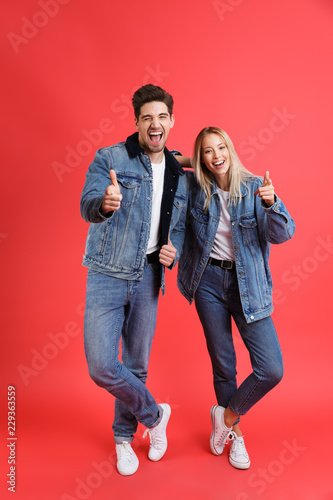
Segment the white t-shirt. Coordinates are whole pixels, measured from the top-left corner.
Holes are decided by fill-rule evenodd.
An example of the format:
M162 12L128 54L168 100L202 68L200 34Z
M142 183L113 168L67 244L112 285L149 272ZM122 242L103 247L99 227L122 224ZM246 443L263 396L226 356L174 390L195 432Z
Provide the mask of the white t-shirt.
M229 192L217 188L218 196L219 194L221 212L217 231L212 249L210 255L210 257L220 260L224 260L235 261L230 225L230 217L228 207Z
M159 248L160 232L160 220L161 206L163 190L164 183L165 163L165 156L163 156L162 162L158 164L152 164L153 176L153 192L152 209L151 226L150 235L148 243L147 253L149 254L155 251Z

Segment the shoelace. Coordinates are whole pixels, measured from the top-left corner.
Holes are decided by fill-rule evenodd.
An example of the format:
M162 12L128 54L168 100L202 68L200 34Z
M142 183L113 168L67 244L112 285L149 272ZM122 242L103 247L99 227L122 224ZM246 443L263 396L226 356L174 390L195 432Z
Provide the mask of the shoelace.
M120 453L120 457L122 460L126 460L131 461L132 457L132 449L130 443L126 442L123 442L119 444L121 445L119 449Z
M147 428L144 433L143 436L144 439L147 435L148 432L150 436L150 446L153 447L158 450L162 448L164 443L164 440L160 438L156 432L155 433L155 428L151 429L149 429Z
M227 432L227 438L225 444L228 444L229 441L234 439L233 434L235 434L234 431L228 431L222 430L220 435L219 436L216 432L217 438L217 443L219 446L224 438L225 438Z
M230 440L233 441L233 452L237 455L243 455L247 456L247 453L245 445L244 440L239 437L234 431L231 431L230 435Z

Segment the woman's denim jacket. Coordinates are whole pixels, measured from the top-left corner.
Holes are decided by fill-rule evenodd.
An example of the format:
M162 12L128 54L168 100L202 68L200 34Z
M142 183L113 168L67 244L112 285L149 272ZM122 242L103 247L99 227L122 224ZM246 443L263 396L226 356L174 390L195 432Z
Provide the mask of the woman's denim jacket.
M124 142L98 150L87 172L85 185L81 197L81 214L84 220L90 223L83 260L83 265L93 270L118 278L130 280L142 280L151 225L153 186L152 168L150 160L138 143L138 134L135 133ZM166 161L161 213L161 245L168 243L168 235L177 250L175 261L170 268L174 267L179 258L184 238L188 190L188 181L182 169L172 153L165 148L164 152ZM110 168L115 170L122 197L120 209L105 216L100 212L105 190L110 184ZM161 286L163 294L165 289L164 266L161 266Z
M270 243L279 244L293 237L295 225L282 201L276 195L274 204L268 208L262 200L253 194L262 183L261 178L246 176L247 188L242 185L242 198L239 204L229 206L231 231L241 303L246 320L250 323L270 315L273 311L272 298L272 281L269 263ZM183 249L179 263L177 283L180 291L191 303L210 256L218 226L220 213L220 203L215 181L212 188L212 196L208 211L204 210L205 195L198 185L192 173L188 173L190 180L190 191L186 234Z

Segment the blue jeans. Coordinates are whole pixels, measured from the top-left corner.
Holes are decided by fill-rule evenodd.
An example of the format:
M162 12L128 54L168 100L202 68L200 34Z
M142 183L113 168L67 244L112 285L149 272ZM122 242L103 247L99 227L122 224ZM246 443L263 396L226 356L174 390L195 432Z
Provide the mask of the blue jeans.
M120 443L124 441L132 442L139 421L145 426L151 428L158 424L162 416L161 408L157 404L145 385L149 358L156 325L156 319L160 282L160 264L147 264L144 269L143 281L132 281L115 278L94 271L88 270L85 316L84 325L84 339L86 356L90 375L94 382L116 397L113 427L115 443ZM122 352L122 363L118 360L120 339Z
M213 368L213 382L218 404L226 408L228 406L236 415L243 415L282 379L283 371L282 354L274 325L270 316L248 324L244 316L240 299L235 267L231 270L223 269L213 265L208 265L203 275L195 296L195 303L198 314L203 327ZM232 337L231 324L231 317L233 318L250 356L253 371L237 388L236 375L236 356Z

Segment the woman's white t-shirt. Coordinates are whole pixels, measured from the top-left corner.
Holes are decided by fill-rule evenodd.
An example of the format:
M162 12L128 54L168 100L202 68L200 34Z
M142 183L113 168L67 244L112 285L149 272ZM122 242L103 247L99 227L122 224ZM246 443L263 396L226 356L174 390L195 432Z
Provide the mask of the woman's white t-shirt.
M234 261L235 259L232 240L231 234L230 223L230 217L228 207L229 193L228 191L224 191L217 187L218 196L219 194L221 212L217 231L212 249L210 255L210 257L220 260L225 260Z

